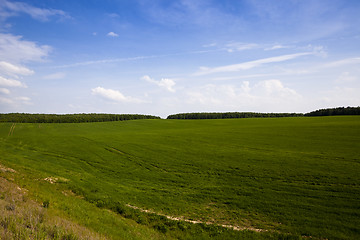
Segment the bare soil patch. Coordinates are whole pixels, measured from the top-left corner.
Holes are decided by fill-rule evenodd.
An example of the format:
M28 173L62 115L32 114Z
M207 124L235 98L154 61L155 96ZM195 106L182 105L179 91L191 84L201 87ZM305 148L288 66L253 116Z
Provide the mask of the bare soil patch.
M129 204L128 204L125 206L138 210L142 212L154 214L165 217L168 219L176 221L181 221L188 222L193 224L197 224L201 223L209 225L215 225L231 229L236 231L251 230L249 231L264 232L268 230L263 229L259 229L252 227L246 227L230 225L222 224L218 224L214 222L205 222L198 220L193 220L187 219L181 216L182 217L176 217L163 214L154 212L155 211L140 208Z

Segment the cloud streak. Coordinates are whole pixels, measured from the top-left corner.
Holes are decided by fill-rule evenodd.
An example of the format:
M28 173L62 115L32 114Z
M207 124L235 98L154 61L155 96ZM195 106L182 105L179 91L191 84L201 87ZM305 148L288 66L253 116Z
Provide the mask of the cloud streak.
M176 56L180 56L197 54L201 54L213 52L223 51L223 49L218 49L214 50L204 50L192 51L184 52L169 54L154 55L144 56L131 57L127 58L122 58L104 59L98 60L86 61L69 64L64 65L54 66L51 68L68 68L75 67L92 65L97 64L103 64L121 62L135 61L140 60L149 59L160 58Z
M42 21L48 21L50 17L57 16L63 18L70 18L70 16L65 12L61 10L53 9L38 8L23 2L12 2L5 0L0 0L0 16L3 18L7 18L9 17L18 15L20 13L24 13L29 15L33 18Z
M265 48L264 50L267 51L282 49L286 49L291 48L290 46L286 46L279 44L275 44L277 45L274 45L270 47Z
M158 57L160 56L137 56L139 57L121 58L107 59L88 61L78 62L76 63L64 65L54 66L51 68L69 68L83 66L87 66L97 64L103 64L120 62L137 61L135 60L149 59Z
M242 63L223 66L211 68L205 67L201 67L199 72L195 73L195 75L204 75L216 73L227 72L234 72L242 70L246 70L261 66L261 65L286 61L297 58L303 56L312 55L315 53L313 52L302 52L304 53L300 53L285 55L277 56L275 57L265 58L253 61L244 62Z

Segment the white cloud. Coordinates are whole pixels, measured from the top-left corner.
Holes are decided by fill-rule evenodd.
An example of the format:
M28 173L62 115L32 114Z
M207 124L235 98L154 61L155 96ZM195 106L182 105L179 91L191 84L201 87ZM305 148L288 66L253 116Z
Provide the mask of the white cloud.
M7 87L22 87L26 88L26 85L19 81L18 80L8 79L1 76L0 77L0 86Z
M22 36L15 36L11 34L6 34L0 33L0 85L1 93L7 96L0 99L0 103L3 104L2 108L8 108L9 106L13 106L27 105L31 104L31 99L23 96L17 96L7 88L23 87L24 88L28 87L24 83L18 80L30 75L34 74L34 71L23 65L29 62L39 62L44 61L44 58L48 56L49 52L51 51L51 47L44 45L39 45L34 42L23 40ZM22 5L16 2L12 3L0 0L0 5L5 2L7 10L12 10L12 13L22 12L31 13L34 18L42 15L44 20L46 15L45 12L41 12L40 9L30 8L26 10L20 7L28 7L28 5ZM4 13L4 4L0 9L0 15ZM35 10L39 10L38 15L36 15ZM49 11L48 13L47 17L51 15Z
M114 37L118 37L119 35L113 32L109 32L107 35L107 36Z
M142 100L128 96L123 95L122 93L116 90L111 89L107 89L100 87L96 87L91 90L93 95L96 95L105 98L105 99L117 102L135 103L139 103L143 102Z
M24 75L22 76L31 75L35 72L34 71L22 66L12 64L8 62L2 61L0 61L0 74L5 75L6 75L18 78L19 76L17 75Z
M360 98L359 91L360 93L360 88L352 87L334 87L333 89L326 91L325 91L320 95L322 96L319 102L325 107L344 106L360 106Z
M5 88L0 88L0 93L8 95L9 93L10 95L10 90L9 90Z
M61 10L40 8L35 7L23 2L12 2L5 0L0 0L0 16L5 19L9 17L18 15L20 13L24 13L29 15L33 18L42 21L48 21L50 17L55 16L57 16L63 18L69 18L70 16L65 12Z
M38 61L42 61L48 55L51 50L51 46L43 45L39 46L34 42L23 40L21 36L15 36L11 34L6 34L0 33L0 60L5 61L15 64L21 62Z
M64 79L63 78L67 75L63 72L55 72L57 73L50 74L43 77L43 79L50 80Z
M271 96L289 99L296 99L300 98L300 96L295 90L285 87L280 80L274 79L270 79L272 80L267 80L259 82L256 86L255 84L254 91L256 91L259 95L259 93L264 92L263 96Z
M159 81L157 81L151 78L147 75L146 75L142 77L142 79L148 82L155 84L160 87L165 89L166 90L170 92L175 92L175 89L173 88L175 85L176 84L174 80L166 78L163 78Z
M264 64L272 63L281 62L297 58L303 56L309 55L313 55L315 53L311 52L304 52L302 53L298 53L294 54L284 55L273 57L261 59L253 61L246 62L238 64L229 65L211 68L203 67L199 68L201 70L194 75L204 75L223 72L232 72L254 68L260 66Z
M213 111L217 109L221 109L221 111L273 111L284 112L289 111L293 112L296 107L302 104L302 96L294 90L283 85L281 81L276 79L271 80L267 80L261 81L252 86L251 86L249 81L243 81L240 85L220 84L210 84L191 90L186 93L187 97L186 103L195 106L200 106L201 111Z

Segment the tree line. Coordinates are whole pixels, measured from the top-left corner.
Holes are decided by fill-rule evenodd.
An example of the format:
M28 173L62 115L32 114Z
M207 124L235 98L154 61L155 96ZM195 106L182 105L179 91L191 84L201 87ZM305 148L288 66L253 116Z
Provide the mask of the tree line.
M299 117L305 115L301 113L266 113L244 112L236 112L214 113L210 113L204 112L202 113L183 113L170 115L166 118L169 119L218 119L239 118L255 118L286 117Z
M70 123L93 122L120 121L142 119L161 119L157 116L136 114L99 114L95 113L85 114L40 114L18 113L0 113L0 122L32 123ZM189 113L182 113L170 115L166 119L217 119L240 118L263 118L286 117L318 116L352 115L360 115L360 107L339 107L333 108L321 109L304 114L302 113L267 113L245 112L211 112Z
M225 112L223 113L219 112L213 113L215 112L187 113L182 113L170 115L166 119L216 119L239 118L258 118L291 117L316 116L324 116L347 115L360 115L360 107L339 107L337 108L333 108L321 109L304 114L302 113L267 113L245 112Z
M5 122L28 123L70 123L93 122L118 121L142 119L160 119L160 117L150 115L132 114L97 114L93 113L89 114L40 114L18 113L5 113L0 115L0 122Z
M333 108L321 109L314 111L305 114L305 116L326 116L345 115L360 115L360 107L336 107L338 108Z

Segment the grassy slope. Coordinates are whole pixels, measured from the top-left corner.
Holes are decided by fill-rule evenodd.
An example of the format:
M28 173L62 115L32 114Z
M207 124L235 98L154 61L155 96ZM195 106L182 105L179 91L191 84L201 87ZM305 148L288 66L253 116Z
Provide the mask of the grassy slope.
M106 207L129 204L169 215L218 223L258 228L315 237L351 239L360 237L360 176L360 117L324 117L320 118L198 120L141 120L122 122L67 124L17 124L12 135L8 136L11 124L0 124L0 162L25 174L25 180L17 179L23 186L34 189L39 199L49 198L54 207L96 230L114 236L118 233L107 226L106 220L97 220L100 225L94 225L96 213L84 218L81 207L78 211L68 210L69 206L58 200L57 192L69 189L84 196L87 201ZM27 179L43 179L50 176L66 178L70 181L54 186L43 181L31 184ZM128 219L120 220L126 234L130 232ZM81 199L80 205L85 201Z
M74 239L87 239L91 240L100 239L105 239L104 237L89 230L75 223L63 218L57 217L49 213L48 209L35 202L28 198L27 189L22 189L15 184L8 181L0 176L0 238L4 240L7 239ZM1 172L4 173L4 169L3 166Z

